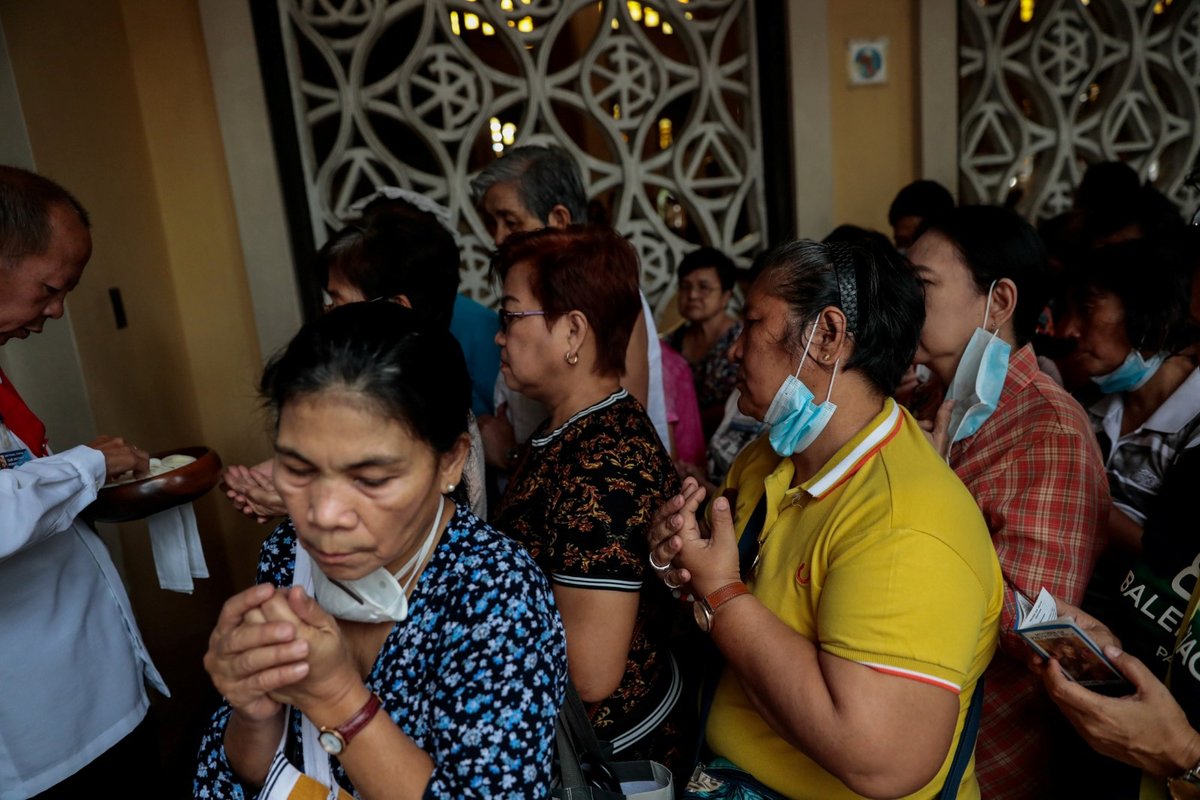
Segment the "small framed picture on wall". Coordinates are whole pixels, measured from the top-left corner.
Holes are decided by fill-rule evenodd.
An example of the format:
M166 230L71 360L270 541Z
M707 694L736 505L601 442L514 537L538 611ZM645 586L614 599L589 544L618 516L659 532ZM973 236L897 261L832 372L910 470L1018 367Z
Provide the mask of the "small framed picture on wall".
M882 37L874 39L850 39L847 48L849 77L851 86L887 84L887 70L888 38Z

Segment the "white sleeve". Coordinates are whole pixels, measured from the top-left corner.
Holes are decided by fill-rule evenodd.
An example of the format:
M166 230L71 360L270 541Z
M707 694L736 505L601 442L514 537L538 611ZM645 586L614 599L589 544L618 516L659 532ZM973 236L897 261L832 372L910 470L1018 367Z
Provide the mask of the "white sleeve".
M647 333L647 406L646 411L665 448L670 453L670 432L664 387L661 351L661 346L653 314L646 297L639 291Z
M509 402L512 392L508 387L502 373L498 373L495 382L493 393L494 408L498 410L501 404L506 404ZM507 421L512 422L510 413Z
M13 469L0 469L0 560L50 536L70 528L76 516L96 498L99 487L104 483L106 475L105 459L101 452L86 446L78 446L61 453L31 460Z

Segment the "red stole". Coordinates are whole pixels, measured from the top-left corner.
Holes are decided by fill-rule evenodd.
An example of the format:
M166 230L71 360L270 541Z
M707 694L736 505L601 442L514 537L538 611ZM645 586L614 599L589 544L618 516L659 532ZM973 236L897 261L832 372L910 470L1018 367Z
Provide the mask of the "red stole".
M49 454L45 425L26 405L6 375L0 369L0 421L25 443L34 457L42 457Z

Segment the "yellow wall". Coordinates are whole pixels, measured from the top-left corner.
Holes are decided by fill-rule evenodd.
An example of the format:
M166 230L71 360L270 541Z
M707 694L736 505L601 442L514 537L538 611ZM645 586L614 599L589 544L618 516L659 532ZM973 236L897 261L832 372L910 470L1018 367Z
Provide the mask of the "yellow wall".
M175 303L204 442L218 450L227 463L256 463L268 454L256 391L261 364L251 305L199 18L193 2L153 2L122 0L122 8L141 115L173 283ZM232 534L229 565L238 587L251 582L260 537L247 534L245 521L223 500L215 504L221 529Z
M215 448L227 463L255 463L269 452L254 388L261 364L199 17L193 0L163 2L140 0L0 0L0 13L37 168L74 192L93 215L94 255L69 303L89 398L99 431L121 435L153 451L201 443ZM213 701L200 659L219 606L231 593L251 583L262 530L235 512L214 492L195 505L212 578L199 581L192 597L162 591L157 586L144 522L121 526L121 545L135 610L151 651L176 695L165 707L164 748L176 758L175 778L192 757L190 737ZM109 287L120 288L130 325L117 331L108 297Z
M833 169L833 216L835 224L850 223L879 230L890 235L886 210L898 190L917 177L917 133L918 117L914 62L916 19L916 0L829 0L827 8ZM876 86L850 86L847 68L847 46L850 39L872 39L888 37L888 83Z

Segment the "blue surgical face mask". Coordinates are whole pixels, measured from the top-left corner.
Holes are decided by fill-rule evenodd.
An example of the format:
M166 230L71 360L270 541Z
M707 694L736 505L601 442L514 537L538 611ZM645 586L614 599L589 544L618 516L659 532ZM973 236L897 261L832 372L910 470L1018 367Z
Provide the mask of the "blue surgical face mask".
M1008 371L1011 346L997 335L999 330L989 333L986 328L995 281L989 289L983 324L975 330L963 353L946 397L955 401L951 414L949 429L952 442L957 442L975 434L996 409Z
M797 377L806 360L817 326L814 322L796 374L787 376L778 390L763 418L763 422L770 427L769 442L776 453L782 457L789 457L806 449L823 431L838 407L829 400L840 360L835 361L825 403L815 404L813 392Z
M1152 378L1165 359L1165 353L1157 353L1146 360L1135 347L1118 368L1107 374L1093 377L1092 380L1105 395L1135 390L1140 388Z

